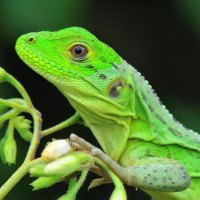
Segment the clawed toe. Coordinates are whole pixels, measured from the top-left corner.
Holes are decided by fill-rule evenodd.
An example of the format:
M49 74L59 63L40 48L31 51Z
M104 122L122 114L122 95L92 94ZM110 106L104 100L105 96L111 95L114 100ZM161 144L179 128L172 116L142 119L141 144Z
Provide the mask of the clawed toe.
M91 149L97 148L91 144L78 136L73 133L70 135L70 139L71 145L79 150L84 150L90 152L93 150Z

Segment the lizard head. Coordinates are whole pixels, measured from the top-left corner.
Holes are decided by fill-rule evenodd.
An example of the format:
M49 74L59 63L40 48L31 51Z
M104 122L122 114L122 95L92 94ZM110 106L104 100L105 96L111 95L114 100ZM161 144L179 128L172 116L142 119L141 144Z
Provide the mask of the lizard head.
M67 98L71 104L81 116L86 124L90 127L93 132L105 151L110 153L115 158L119 157L119 152L122 151L129 133L129 125L130 119L134 114L134 87L132 81L131 68L113 49L99 40L92 34L88 31L82 28L77 27L73 27L54 32L44 31L35 33L35 32L26 34L19 37L16 43L16 50L21 59L31 68L56 86ZM106 146L108 140L112 141ZM107 132L107 137L103 134ZM114 122L115 127L111 126ZM120 118L126 118L121 121ZM118 144L121 140L121 146Z
M60 82L65 81L70 78L77 79L83 78L89 76L93 74L98 70L106 69L111 68L113 63L120 63L121 60L117 53L109 47L98 40L95 36L85 29L78 27L73 27L53 32L46 31L36 32L25 34L18 38L16 45L16 50L21 59L29 66L40 74L45 77L52 82Z
M28 33L19 37L16 43L16 50L21 59L30 67L35 71L58 87L67 96L73 93L73 98L78 99L82 94L86 97L93 96L99 97L99 99L104 98L109 100L109 98L121 101L124 100L124 97L120 98L122 96L123 90L130 90L131 84L126 82L128 81L126 67L121 66L123 61L119 55L110 47L99 40L92 34L84 28L76 27L73 27L53 32L45 31ZM126 91L124 95L128 95L128 91Z

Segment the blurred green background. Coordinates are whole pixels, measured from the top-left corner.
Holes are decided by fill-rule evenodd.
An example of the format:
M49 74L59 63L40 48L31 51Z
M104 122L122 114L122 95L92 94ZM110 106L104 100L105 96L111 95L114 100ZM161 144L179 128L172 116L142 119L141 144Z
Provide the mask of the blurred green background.
M59 92L51 85L41 77L28 68L16 55L14 47L17 37L22 34L28 32L44 30L56 30L71 26L81 26L87 28L102 40L110 45L125 59L140 71L152 85L155 90L176 118L190 128L200 132L200 81L199 77L200 71L200 2L197 0L190 1L186 0L145 0L119 1L103 0L99 1L91 0L59 0L55 1L41 0L0 0L0 65L17 78L25 87L29 93L36 107L42 112L44 121L43 128L51 126L72 115L74 111ZM32 199L55 200L66 191L66 185L62 183L55 186L50 189L35 192L31 192L31 188L29 184L32 179L27 176L9 195L6 199L11 200L22 199L20 200ZM88 192L87 186L94 175L90 175L85 185L79 194L77 199L81 200L86 199L107 200L113 188L112 184L99 187ZM90 131L82 126L76 125L53 136L62 138L74 131L75 132L89 141L97 145ZM9 167L0 163L0 183L2 184L16 168L15 166ZM142 199L146 200L150 198L142 192L127 187L129 199ZM6 84L0 85L0 96L6 97L17 96L16 92ZM29 145L17 137L19 147L18 158L19 164L22 160ZM49 137L42 143L38 153L40 152L44 145L51 137Z

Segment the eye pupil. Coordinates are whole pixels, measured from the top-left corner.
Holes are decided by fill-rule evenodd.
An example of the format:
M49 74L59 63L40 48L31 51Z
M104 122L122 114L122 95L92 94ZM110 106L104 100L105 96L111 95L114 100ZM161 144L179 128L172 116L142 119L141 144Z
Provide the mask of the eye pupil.
M30 43L34 43L35 41L35 39L32 35L30 38L29 36L28 42Z
M72 57L72 59L79 61L85 60L87 57L88 51L86 47L81 45L75 45L70 48L70 53Z
M80 55L83 53L83 47L79 46L78 46L74 49L75 53L75 54Z

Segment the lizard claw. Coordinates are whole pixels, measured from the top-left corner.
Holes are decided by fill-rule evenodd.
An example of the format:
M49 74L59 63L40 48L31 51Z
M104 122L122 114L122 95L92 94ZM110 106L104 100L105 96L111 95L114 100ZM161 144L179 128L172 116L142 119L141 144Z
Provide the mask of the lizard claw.
M104 153L100 150L101 149L96 148L92 149L91 154L93 156L99 158L101 158L101 154Z
M97 148L91 144L78 136L76 134L72 133L70 136L70 140L72 147L73 147L79 150L84 151L84 150L90 152L94 149Z
M73 148L79 151L84 151L88 153L94 157L96 157L100 159L103 157L104 153L98 148L94 146L88 142L76 135L72 133L70 136L70 143L72 147ZM102 184L111 182L109 177L107 173L99 166L94 166L89 170L103 177L102 180L104 180L104 182L100 183L100 179L96 179L99 181L94 180L94 184L92 181L91 186L89 186L89 189L97 186Z
M111 180L109 180L105 178L98 178L93 180L92 180L88 188L88 190L89 190L98 186L99 186L103 184L107 184L111 183Z

